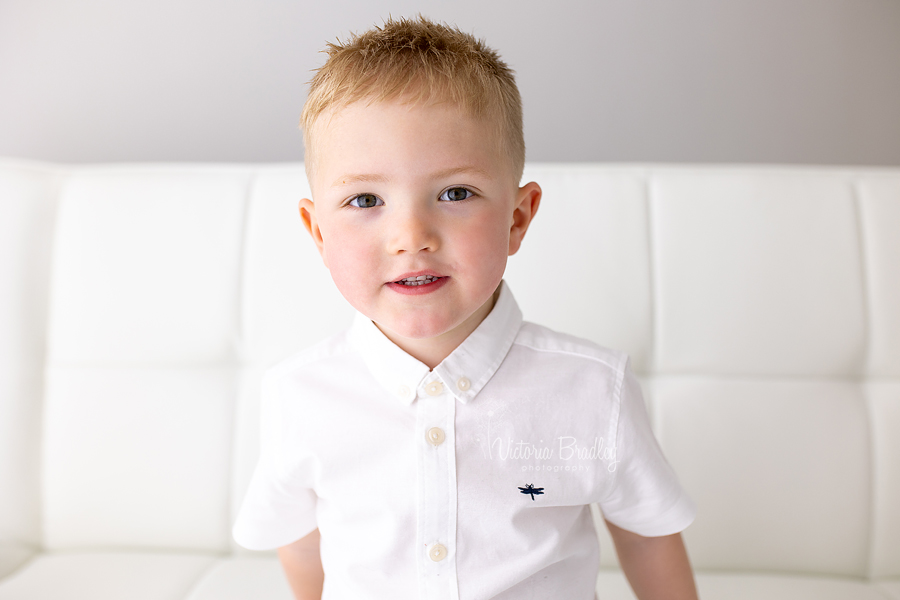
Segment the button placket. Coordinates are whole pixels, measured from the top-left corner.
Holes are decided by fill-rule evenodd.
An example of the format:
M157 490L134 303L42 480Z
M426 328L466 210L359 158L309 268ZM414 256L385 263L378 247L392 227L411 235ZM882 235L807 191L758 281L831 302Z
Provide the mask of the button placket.
M417 428L419 435L417 445L417 536L420 594L421 598L453 598L458 593L456 587L457 578L454 546L456 542L456 479L455 434L454 430L456 399L437 378L424 384L417 403Z

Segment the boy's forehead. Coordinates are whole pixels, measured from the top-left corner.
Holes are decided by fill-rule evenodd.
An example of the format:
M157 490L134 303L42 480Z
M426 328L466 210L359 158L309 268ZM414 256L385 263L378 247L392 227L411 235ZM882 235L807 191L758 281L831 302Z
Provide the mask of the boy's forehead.
M334 175L333 170L343 171L357 161L383 163L392 156L379 141L378 134L393 133L402 128L421 127L429 133L442 126L435 124L435 116L439 114L445 135L438 137L424 135L418 140L421 145L434 147L436 152L450 147L461 137L468 137L477 142L470 145L481 158L478 165L472 165L471 171L496 171L502 166L505 172L507 163L500 126L489 119L471 114L467 107L447 101L425 101L400 98L383 100L368 98L354 102L330 107L317 116L307 137L307 160L313 160L313 171L327 177ZM327 159L329 174L321 173L322 161ZM464 167L469 165L456 165L449 168Z

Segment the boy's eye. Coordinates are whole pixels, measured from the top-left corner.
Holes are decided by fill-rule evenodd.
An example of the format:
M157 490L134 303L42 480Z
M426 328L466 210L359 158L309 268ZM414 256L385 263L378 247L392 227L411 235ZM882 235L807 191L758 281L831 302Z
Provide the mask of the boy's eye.
M369 208L385 204L382 200L373 194L361 194L351 199L349 203L352 206L363 208Z
M459 201L464 200L474 195L470 190L462 187L455 187L447 190L440 196L440 200L451 201Z

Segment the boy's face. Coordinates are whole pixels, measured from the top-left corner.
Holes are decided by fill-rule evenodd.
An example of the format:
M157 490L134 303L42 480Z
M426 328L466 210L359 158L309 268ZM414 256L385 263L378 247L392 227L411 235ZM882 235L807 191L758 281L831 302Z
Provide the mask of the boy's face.
M430 344L450 345L447 354L468 336L489 313L509 255L516 252L539 203L541 191L534 182L519 189L511 165L491 129L450 104L413 106L396 102L358 102L329 115L324 115L316 126L316 166L310 181L315 201L301 200L300 212L340 293L358 310L375 322L388 337L404 349Z

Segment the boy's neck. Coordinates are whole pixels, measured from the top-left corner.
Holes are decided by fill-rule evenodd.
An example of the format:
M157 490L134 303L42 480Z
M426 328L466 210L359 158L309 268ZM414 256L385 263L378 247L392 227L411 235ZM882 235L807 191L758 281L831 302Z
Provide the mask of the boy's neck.
M374 323L385 336L408 354L428 366L431 371L448 356L476 329L492 310L500 293L500 285L484 304L457 327L436 337L421 339L402 337Z

